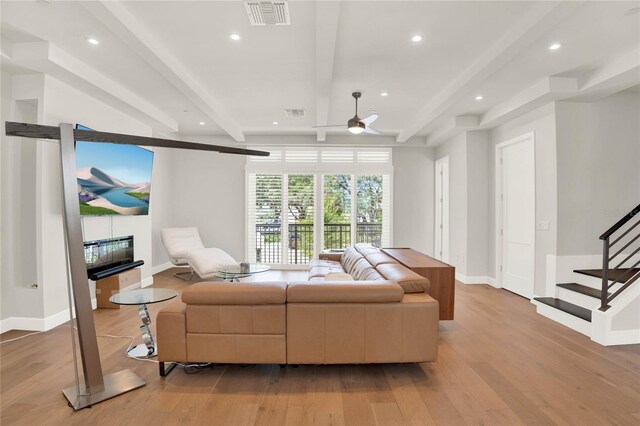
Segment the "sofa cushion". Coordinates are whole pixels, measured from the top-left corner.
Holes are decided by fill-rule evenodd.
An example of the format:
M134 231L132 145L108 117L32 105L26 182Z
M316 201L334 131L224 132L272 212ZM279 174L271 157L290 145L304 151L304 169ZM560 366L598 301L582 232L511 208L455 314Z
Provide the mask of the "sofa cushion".
M338 267L342 268L341 262L337 261L328 260L320 259L314 259L310 261L309 266L312 267L320 266L321 267Z
M321 283L301 282L290 282L287 291L287 303L369 303L398 302L402 300L404 293L401 287L397 284L391 281L364 281L355 283L349 282L325 282Z
M323 277L330 273L334 272L339 273L345 273L345 270L340 266L333 267L321 266L315 266L317 267L312 267L309 272L309 276L310 278L315 277Z
M350 275L346 273L341 273L333 272L328 274L324 277L325 282L326 281L354 281L354 278Z
M376 253L367 254L365 257L367 260L374 268L381 264L392 263L398 263L396 260L385 254L380 252L376 252Z
M354 247L358 252L364 256L371 254L379 253L380 252L378 248L376 248L369 244L365 243L358 243L354 245Z
M361 280L360 276L369 268L371 268L370 263L363 257L355 262L350 269L345 271L351 275L357 280Z
M405 293L409 293L428 292L430 287L430 283L428 279L399 264L381 264L376 268L378 272L384 276L388 280L396 281L403 289Z
M360 275L360 279L364 281L370 281L385 280L385 278L377 271L373 268L368 268Z
M200 282L186 288L182 293L182 302L194 305L249 305L284 304L286 299L286 288L287 286L285 282L264 282L242 283L216 282Z
M341 258L341 262L342 266L347 273L352 270L353 266L358 260L364 258L352 245L346 249Z

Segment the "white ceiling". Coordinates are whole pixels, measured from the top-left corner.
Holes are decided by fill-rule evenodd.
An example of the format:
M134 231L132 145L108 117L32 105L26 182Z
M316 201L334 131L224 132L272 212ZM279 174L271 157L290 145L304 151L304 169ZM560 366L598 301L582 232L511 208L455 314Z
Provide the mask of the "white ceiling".
M11 66L12 71L29 69L29 63L11 57L24 43L46 41L100 72L100 76L126 89L129 97L121 100L145 108L131 99L141 98L155 107L144 113L154 127L166 116L177 122L177 130L184 135L230 135L238 141L245 135L315 135L314 124L342 124L353 115L352 91L361 89L360 117L375 109L381 116L374 127L399 139L431 135L457 115L484 115L546 77L570 77L579 83L621 56L640 53L640 14L625 16L627 10L640 6L640 2L574 2L567 3L510 1L490 2L363 1L321 2L289 1L291 26L251 27L242 1L39 2L3 0L0 4L3 66ZM306 118L284 117L284 108L304 108ZM564 47L552 53L547 48L552 41L560 41ZM86 37L98 38L100 46L88 45ZM410 38L418 33L424 40L414 44ZM234 42L228 36L237 32L243 39ZM626 88L640 83L640 74L632 83L625 81ZM481 103L474 99L477 94L485 96ZM380 97L382 90L390 96Z

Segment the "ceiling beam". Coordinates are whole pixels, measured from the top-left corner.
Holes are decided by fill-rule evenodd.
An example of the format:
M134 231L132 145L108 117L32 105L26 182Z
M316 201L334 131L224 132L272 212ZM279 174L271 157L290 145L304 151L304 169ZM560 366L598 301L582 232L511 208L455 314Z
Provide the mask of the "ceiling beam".
M331 92L336 43L340 10L340 1L333 2L316 2L316 126L327 126L328 120L331 97ZM326 141L327 128L317 128L317 141L322 142Z
M436 146L457 136L466 131L477 129L480 121L478 116L474 115L459 115L461 116L456 116L449 120L442 126L426 137L426 146L431 147Z
M152 33L143 23L134 16L122 2L116 1L81 2L84 7L155 69L207 116L234 139L238 142L243 142L245 137L240 127L227 112L224 106L216 100L215 95L202 84Z
M580 92L577 96L572 97L572 101L591 102L601 98L634 86L640 84L640 56L635 48L626 54L620 56L602 67L597 69L580 80Z
M497 105L481 116L479 128L491 128L535 109L549 102L566 98L578 92L578 81L576 78L562 77L555 77L551 76L543 79L522 91L511 98Z
M145 99L106 76L96 69L91 67L49 42L32 42L28 43L20 43L12 45L10 63L49 75L93 97L146 123L152 127L158 128L164 131L178 131L178 122L170 116Z
M553 28L577 9L585 2L537 2L497 40L472 64L464 69L455 79L432 98L419 110L409 125L400 132L396 139L397 142L404 142L431 123L466 96L487 78L498 71L530 45Z

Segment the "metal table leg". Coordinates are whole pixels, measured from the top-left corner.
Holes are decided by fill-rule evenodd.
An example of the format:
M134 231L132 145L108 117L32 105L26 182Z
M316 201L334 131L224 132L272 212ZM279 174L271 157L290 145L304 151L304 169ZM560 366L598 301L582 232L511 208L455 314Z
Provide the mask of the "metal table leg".
M144 344L140 344L130 349L127 353L128 356L138 358L149 358L157 356L157 348L149 326L151 323L151 317L147 308L146 304L138 305L138 313L143 324L140 326L140 330Z

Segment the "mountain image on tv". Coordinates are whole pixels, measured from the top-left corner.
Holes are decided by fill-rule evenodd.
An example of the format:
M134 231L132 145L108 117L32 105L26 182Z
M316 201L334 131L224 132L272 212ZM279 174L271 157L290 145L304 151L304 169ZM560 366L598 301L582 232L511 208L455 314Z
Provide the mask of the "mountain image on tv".
M137 146L129 145L77 141L76 146L76 160L78 193L81 215L148 215L151 188L151 177L153 157L153 152ZM79 129L89 129L77 125Z

